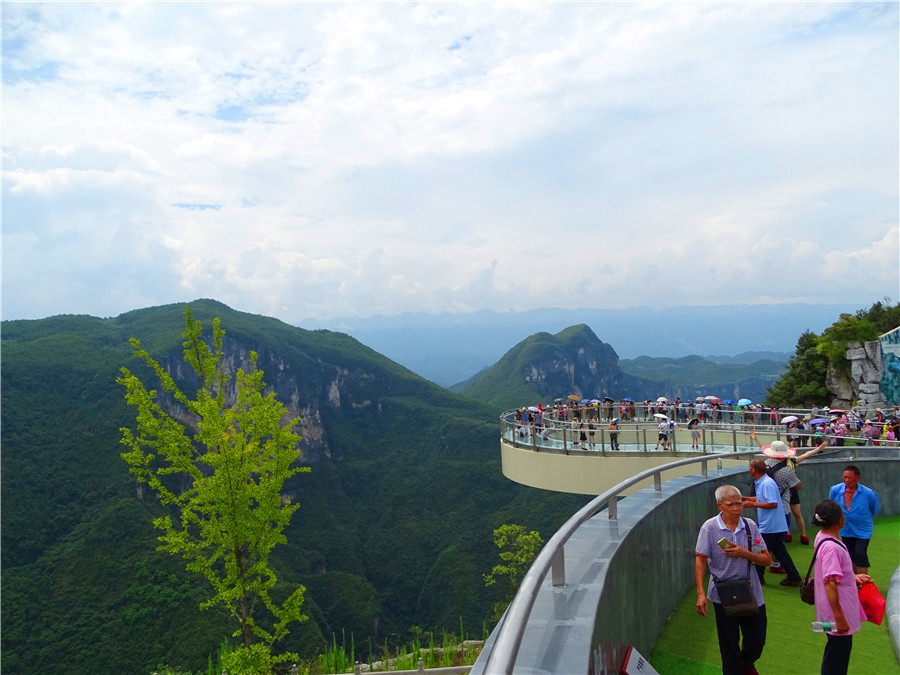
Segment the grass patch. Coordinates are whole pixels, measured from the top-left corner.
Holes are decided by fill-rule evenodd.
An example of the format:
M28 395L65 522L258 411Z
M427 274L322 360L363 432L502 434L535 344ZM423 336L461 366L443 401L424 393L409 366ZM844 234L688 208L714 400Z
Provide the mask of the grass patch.
M759 671L791 675L818 673L825 644L825 636L810 631L810 623L815 619L813 607L800 601L798 588L783 587L773 582L782 578L767 573L767 585L763 587L767 610L767 641L762 656L756 664ZM695 611L696 591L692 588L678 605L662 632L649 659L656 670L665 675L704 675L722 672L713 612L711 606L707 617L700 617ZM900 668L894 656L886 619L881 626L866 621L854 636L849 672L883 675L900 675ZM875 518L875 530L868 550L871 566L870 573L881 592L886 595L890 579L900 560L900 516ZM802 546L797 535L787 546L798 570L804 575L812 558L813 546ZM818 530L810 527L808 533L812 539Z

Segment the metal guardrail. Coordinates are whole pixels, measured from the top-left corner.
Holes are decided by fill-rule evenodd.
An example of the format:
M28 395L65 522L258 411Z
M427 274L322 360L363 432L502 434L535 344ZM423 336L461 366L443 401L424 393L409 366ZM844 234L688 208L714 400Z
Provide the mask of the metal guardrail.
M758 449L685 458L643 471L609 489L594 499L573 515L550 539L537 556L521 583L519 589L504 616L484 669L484 673L513 673L519 650L531 612L545 577L551 571L552 586L565 586L564 548L566 543L580 526L599 512L606 505L609 520L617 520L617 502L621 493L638 483L652 477L655 491L661 493L663 472L695 463L701 463L701 476L708 477L708 466L711 461L717 461L717 468L721 471L721 460L744 456L749 457L760 454ZM842 452L853 448L835 448Z
M635 449L616 450L612 447L609 431L602 422L595 426L596 449L580 450L579 422L558 420L545 418L543 427L539 428L514 420L514 412L505 412L500 417L500 437L515 447L529 448L537 452L547 452L608 455L624 452L657 453L656 449L651 449L657 437L657 427L655 422L620 423L617 446L631 446ZM800 454L805 447L816 447L820 438L829 440L831 447L850 447L873 444L861 435L832 435L817 436L808 430L787 430L784 426L761 425L727 422L703 422L696 428L700 433L699 450L692 451L685 438L691 431L682 424L669 433L670 455L688 453L709 454L709 447L730 447L733 452L754 448L755 444L747 438L745 443L738 443L738 434L746 435L753 429L765 445L767 437L776 440L796 437L811 444L797 449ZM881 446L900 446L900 440L888 441L877 439ZM547 434L546 438L540 434L545 430Z

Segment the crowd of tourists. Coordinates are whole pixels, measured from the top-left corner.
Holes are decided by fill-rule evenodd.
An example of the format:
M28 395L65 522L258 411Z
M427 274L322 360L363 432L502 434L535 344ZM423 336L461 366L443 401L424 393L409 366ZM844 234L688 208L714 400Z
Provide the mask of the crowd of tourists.
M596 431L601 425L608 430L617 450L620 425L626 423L655 423L659 428L659 439L666 450L669 436L680 422L692 430L692 447L698 447L699 433L698 426L704 424L729 423L757 426L782 426L790 447L813 447L827 440L830 445L843 447L846 438L863 439L865 445L895 445L900 438L900 410L896 405L886 411L878 409L867 419L855 405L849 410L812 407L809 413L784 415L776 408L767 408L747 402L744 406L710 397L691 402L670 401L661 398L656 401L635 402L628 399L616 402L611 399L568 401L558 399L548 407L540 403L515 411L514 416L518 435L524 438L533 433L546 440L550 433L550 421L563 424L577 433L583 449L593 449L596 445Z
M801 599L815 606L816 621L811 629L828 634L820 668L824 675L844 675L848 672L853 636L867 620L881 624L884 607L883 598L869 575L868 545L874 530L873 518L881 510L877 492L860 483L860 469L854 465L845 465L841 479L815 507L813 521L821 529L815 539L813 561L804 581L784 543L790 540L791 486L802 487L792 466L825 447L825 443L800 456L784 442L776 441L770 446L760 446L767 459L752 459L748 469L753 479L754 496L745 496L733 485L720 486L714 493L719 514L706 521L700 529L695 551L696 610L702 616L706 616L712 603L724 675L759 675L755 665L766 643L767 614L763 589L766 571L785 574L781 586L802 587ZM756 508L756 522L743 516L744 508ZM801 544L810 544L804 531ZM708 570L711 579L704 582Z

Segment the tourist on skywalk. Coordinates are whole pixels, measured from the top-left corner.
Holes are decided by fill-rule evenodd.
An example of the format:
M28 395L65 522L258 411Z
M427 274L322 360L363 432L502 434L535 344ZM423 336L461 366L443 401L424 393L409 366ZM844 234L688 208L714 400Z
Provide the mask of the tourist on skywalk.
M856 465L846 465L842 475L843 481L830 489L829 497L840 505L847 520L840 529L840 534L853 562L854 573L868 573L869 565L867 550L874 528L873 518L880 511L880 502L877 492L859 483L860 471Z
M839 503L830 498L816 504L813 522L822 527L816 538L817 553L814 565L815 612L817 621L830 623L833 630L827 631L827 641L821 665L821 673L829 675L847 675L852 647L852 635L860 630L861 624L867 617L859 601L858 586L871 581L871 577L863 573L858 573L846 546L840 541L840 532L845 523L845 516Z
M743 503L740 491L733 485L724 485L715 490L716 505L720 513L704 522L700 529L695 550L695 578L697 594L696 610L700 616L707 616L709 602L713 602L723 675L741 675L757 673L754 664L760 657L765 644L767 623L766 609L760 579L753 571L753 565L766 567L771 561L766 547L752 543L760 541L761 533L755 522L742 516ZM752 612L752 600L744 616L733 615L733 610L727 609L717 587L721 582L748 581L758 610ZM704 576L708 566L710 574L709 585L704 592Z
M657 451L661 442L663 446L663 451L667 451L668 447L669 423L667 419L662 419L658 426L658 439L655 448Z
M701 445L699 445L701 434L699 428L699 419L695 418L688 423L688 427L691 431L692 445L692 450L699 450Z
M615 418L610 421L608 428L610 439L611 450L616 451L620 450L618 441L619 433L619 418Z
M744 508L757 508L759 528L766 543L766 547L786 571L787 577L779 583L785 586L800 586L801 578L784 544L784 536L787 531L787 522L778 488L774 480L767 475L765 462L761 459L755 458L749 462L749 471L754 480L756 497L743 497ZM764 581L765 567L756 567L760 581Z

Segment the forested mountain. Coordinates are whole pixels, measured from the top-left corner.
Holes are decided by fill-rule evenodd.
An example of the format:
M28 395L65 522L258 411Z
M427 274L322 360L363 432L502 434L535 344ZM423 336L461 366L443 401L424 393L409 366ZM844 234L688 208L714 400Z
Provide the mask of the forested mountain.
M699 356L677 358L643 356L628 360L620 360L612 346L601 341L587 325L580 324L551 335L545 332L536 333L513 347L497 363L466 381L454 386L452 390L505 409L539 401L545 402L572 394L591 399L609 396L617 399L628 396L637 400L655 399L662 395L690 400L698 395L715 394L725 398L763 400L767 389L778 379L785 366L779 361L765 359L746 364L739 362L717 363Z
M587 325L581 324L564 329L555 335L543 332L534 334L513 347L494 365L466 381L454 386L453 390L502 408L513 408L541 401L545 402L572 394L590 399L610 396L617 399L627 396L637 399L656 398L659 390L657 384L623 373L618 364L618 356L611 346L601 341Z
M497 561L491 532L503 523L517 522L548 535L586 500L522 487L501 476L496 421L499 409L445 391L341 333L297 329L276 320L235 311L207 299L190 304L194 316L208 326L212 316L222 317L226 358L239 365L255 350L266 380L292 414L302 416L303 454L313 471L294 476L285 488L300 506L286 532L288 544L275 549L271 563L284 587L300 583L308 587L304 610L310 617L282 646L308 656L321 649L332 633L354 635L358 655L373 641L407 636L410 627L465 629L478 634L495 596L480 577ZM197 604L208 596L203 582L184 571L182 562L158 551L152 519L164 513L156 498L133 481L121 456L120 428L136 426L116 377L124 364L154 388L157 383L131 354L128 338L133 336L191 392L182 355L182 304L133 311L111 319L71 316L2 323L2 590L3 596L2 667L5 672L147 672L160 662L199 670L233 626L219 611L199 612Z

